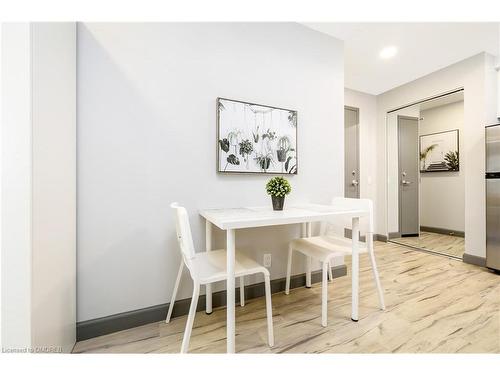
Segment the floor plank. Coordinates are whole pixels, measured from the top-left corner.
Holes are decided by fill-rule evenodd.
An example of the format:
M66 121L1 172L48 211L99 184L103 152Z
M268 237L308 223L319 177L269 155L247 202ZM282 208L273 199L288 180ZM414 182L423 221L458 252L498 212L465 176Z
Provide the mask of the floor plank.
M268 348L265 313L265 300L260 298L247 301L246 307L236 307L236 351L242 353L436 353L500 353L500 276L482 268L451 259L413 250L395 244L376 242L376 254L387 306L386 311L379 311L367 255L360 256L360 297L359 322L355 323L350 320L351 302L350 275L337 279L329 285L328 328L321 327L321 288L319 283L309 289L301 288L292 290L289 296L279 293L273 295L273 306L275 337L275 347ZM79 342L74 349L75 353L93 352L122 353L179 353L186 317L178 317L167 324L159 322ZM217 309L210 316L201 311L196 317L190 347L191 353L224 353L226 348L225 331L226 309Z

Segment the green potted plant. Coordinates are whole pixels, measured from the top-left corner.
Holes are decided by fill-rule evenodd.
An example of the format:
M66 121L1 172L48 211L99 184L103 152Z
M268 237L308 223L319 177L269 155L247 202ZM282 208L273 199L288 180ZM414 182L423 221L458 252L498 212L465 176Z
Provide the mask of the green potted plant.
M272 199L273 209L279 211L283 210L285 196L291 192L291 186L285 178L281 177L274 177L267 182L266 187L267 194L270 195Z

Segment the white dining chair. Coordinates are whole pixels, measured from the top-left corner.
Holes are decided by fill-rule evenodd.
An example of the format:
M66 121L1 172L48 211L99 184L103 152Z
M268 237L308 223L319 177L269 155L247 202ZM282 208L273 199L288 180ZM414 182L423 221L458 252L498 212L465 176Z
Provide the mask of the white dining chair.
M189 343L197 307L200 290L200 285L204 285L225 280L227 279L226 264L226 250L224 249L200 252L195 252L191 232L187 210L176 203L172 203L170 207L174 210L175 216L177 237L181 252L182 258L166 320L167 324L170 320L184 266L188 269L194 284L192 298L185 330L181 348L181 353L185 353L188 351ZM269 271L264 267L240 252L236 250L235 265L235 275L240 278L240 294L245 284L241 282L245 276L260 273L264 274L268 338L268 343L270 347L274 346L274 341L271 298L270 277ZM244 301L244 296L239 297Z
M334 258L348 255L352 255L352 240L344 236L344 229L351 225L344 220L338 219L321 225L320 235L292 240L289 245L287 267L285 294L289 294L293 251L298 251L308 257L318 260L322 263L322 326L327 327L327 319L328 273L332 280L330 265ZM332 205L341 205L346 207L363 209L369 212L365 233L366 238L365 242L359 242L359 254L368 252L371 263L372 273L378 295L380 308L385 311L384 297L375 260L373 245L373 205L371 200L367 199L337 198L333 198ZM334 227L338 232L333 234Z

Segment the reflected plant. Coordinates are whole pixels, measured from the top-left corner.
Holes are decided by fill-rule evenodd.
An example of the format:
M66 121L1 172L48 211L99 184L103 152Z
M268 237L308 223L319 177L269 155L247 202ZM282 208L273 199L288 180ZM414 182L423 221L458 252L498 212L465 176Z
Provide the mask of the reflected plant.
M426 159L429 153L437 147L437 144L432 144L420 152L419 157L420 155L420 161L423 161L423 168L421 169L425 170L426 168Z
M447 166L449 170L454 171L458 171L459 169L459 154L458 150L456 151L451 151L445 154L444 159Z

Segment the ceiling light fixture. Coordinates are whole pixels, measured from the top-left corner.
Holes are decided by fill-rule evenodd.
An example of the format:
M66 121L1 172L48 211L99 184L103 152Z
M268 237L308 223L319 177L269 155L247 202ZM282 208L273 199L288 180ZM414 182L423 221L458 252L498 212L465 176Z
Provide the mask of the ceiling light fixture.
M382 49L379 54L379 57L383 59L388 59L394 57L397 53L397 48L394 46L389 46Z

